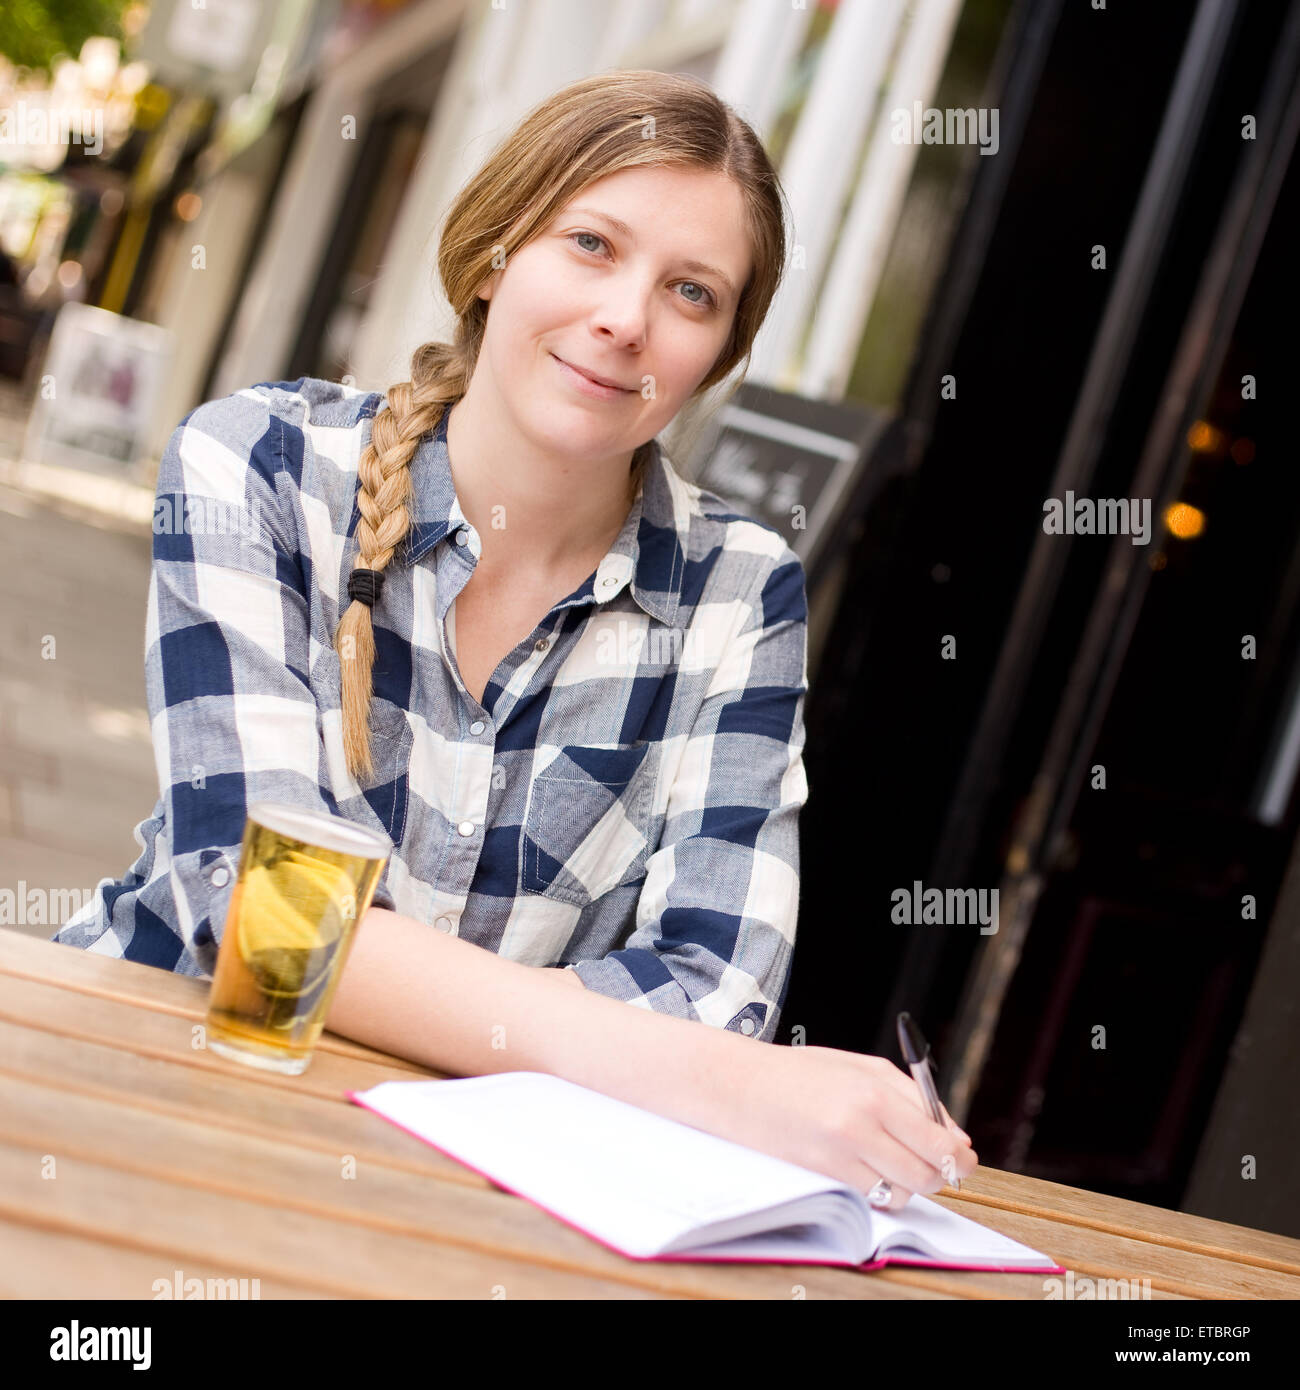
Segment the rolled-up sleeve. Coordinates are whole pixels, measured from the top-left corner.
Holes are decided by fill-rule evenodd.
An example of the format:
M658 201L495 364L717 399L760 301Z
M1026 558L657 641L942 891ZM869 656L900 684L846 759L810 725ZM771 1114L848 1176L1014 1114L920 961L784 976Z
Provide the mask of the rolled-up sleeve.
M200 406L172 434L159 465L145 640L146 690L164 826L155 843L170 863L154 867L151 899L137 901L132 939L123 942L122 955L189 974L212 974L240 862L247 809L253 801L268 800L339 813L327 782L317 703L310 686L310 558L300 555L290 489L297 486L284 458L284 428L268 391L258 386ZM392 898L382 880L373 902L392 908ZM169 961L166 928L177 937Z
M588 988L655 1011L700 1021L769 1042L774 1039L788 984L797 920L799 889L798 816L809 795L803 761L803 709L807 686L807 605L803 567L787 546L774 562L769 560L746 619L730 641L686 742L669 794L662 840L648 860L632 933L624 945L600 959L569 964Z

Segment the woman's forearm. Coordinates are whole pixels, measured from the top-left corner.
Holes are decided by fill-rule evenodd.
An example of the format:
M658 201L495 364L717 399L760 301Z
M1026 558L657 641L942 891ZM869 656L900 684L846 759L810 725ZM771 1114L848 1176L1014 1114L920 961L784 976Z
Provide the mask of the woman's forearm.
M817 1046L777 1047L706 1023L660 1014L566 981L575 972L522 965L400 914L372 906L362 919L327 1019L327 1027L364 1043L460 1077L512 1071L542 1071L869 1191L882 1176L893 1185L895 1209L915 1191L936 1192L947 1175L940 1164L956 1155L960 1176L967 1176L977 1161L972 1149L925 1118L920 1090L893 1062Z
M528 1070L548 1072L675 1119L716 1132L726 1126L723 1112L733 1095L729 1079L762 1043L700 1023L655 1013L584 988L574 972L526 966L386 909L371 907L361 921L326 1021L329 1029L371 1046L457 1076Z

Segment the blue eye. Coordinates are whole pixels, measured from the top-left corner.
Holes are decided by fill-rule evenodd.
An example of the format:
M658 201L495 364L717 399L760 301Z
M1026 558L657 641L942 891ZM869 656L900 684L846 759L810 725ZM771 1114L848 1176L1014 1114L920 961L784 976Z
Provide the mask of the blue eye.
M688 280L679 283L694 286L704 292L708 297L707 301L691 300L687 298L686 302L697 307L717 307L717 301L712 291L698 282ZM569 234L568 239L575 242L577 238L590 238L605 245L605 239L598 234L582 231ZM587 251L585 247L579 247L587 254L597 254L593 251Z

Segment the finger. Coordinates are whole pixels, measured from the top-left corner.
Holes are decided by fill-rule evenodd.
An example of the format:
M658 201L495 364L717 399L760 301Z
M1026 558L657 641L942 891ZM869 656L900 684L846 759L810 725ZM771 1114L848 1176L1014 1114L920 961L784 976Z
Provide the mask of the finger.
M928 1155L897 1135L892 1128L887 1114L877 1116L882 1127L863 1137L856 1151L868 1164L881 1170L887 1180L915 1192L927 1193L939 1191L945 1186L945 1177L938 1160L932 1162ZM915 1122L923 1126L924 1122L918 1115Z
M891 1183L891 1194L888 1202L877 1208L883 1210L895 1212L905 1207L912 1194L910 1190Z
M898 1181L886 1177L869 1164L862 1160L853 1160L846 1175L846 1180L868 1197L875 1184L883 1178L891 1184L890 1201L877 1209L892 1211L896 1211L905 1206L912 1194L911 1190Z
M887 1132L936 1174L935 1180L929 1187L913 1182L914 1191L937 1191L954 1178L967 1176L977 1167L978 1159L971 1147L959 1141L953 1132L929 1119L927 1114L900 1098L889 1094L879 1113L880 1120Z
M910 1074L891 1061L889 1066L881 1070L881 1075L894 1090L908 1099L928 1117L929 1111L919 1084ZM954 1122L944 1106L940 1105L947 1126L967 1144L973 1144L970 1136Z

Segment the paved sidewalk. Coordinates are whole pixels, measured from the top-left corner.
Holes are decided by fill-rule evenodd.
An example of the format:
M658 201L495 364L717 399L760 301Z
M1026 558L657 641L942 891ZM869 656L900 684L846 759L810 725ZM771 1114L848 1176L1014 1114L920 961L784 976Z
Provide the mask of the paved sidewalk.
M65 469L34 469L18 461L22 439L21 402L11 389L0 398L0 540L6 559L6 602L0 608L0 922L37 936L50 936L102 877L120 878L140 854L131 831L154 807L158 790L144 689L144 625L150 566L152 492L115 486L112 479Z

